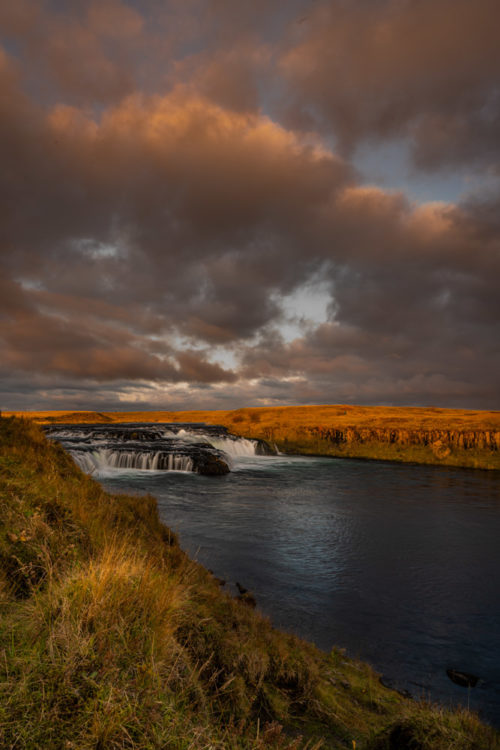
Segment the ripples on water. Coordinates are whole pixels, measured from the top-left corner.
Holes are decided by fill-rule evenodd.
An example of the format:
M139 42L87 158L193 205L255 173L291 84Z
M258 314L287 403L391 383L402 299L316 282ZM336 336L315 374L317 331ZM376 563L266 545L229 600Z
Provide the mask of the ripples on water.
M346 647L350 654L369 661L387 677L416 696L430 697L447 705L460 702L467 705L467 690L451 684L445 673L447 666L480 675L482 681L470 694L470 705L488 720L500 726L500 553L500 505L498 473L337 459L255 456L234 458L233 472L225 477L209 478L183 473L111 471L99 477L106 488L151 493L157 497L162 520L179 533L182 546L217 575L232 582L237 580L255 593L259 607L277 625L312 640L324 650L335 644Z

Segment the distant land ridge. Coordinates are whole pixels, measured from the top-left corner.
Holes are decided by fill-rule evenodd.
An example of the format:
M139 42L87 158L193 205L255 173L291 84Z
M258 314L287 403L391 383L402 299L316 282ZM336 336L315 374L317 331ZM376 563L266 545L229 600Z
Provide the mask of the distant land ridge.
M275 444L279 450L287 453L383 460L494 470L500 470L500 411L444 409L432 407L398 407L338 405L239 408L235 410L110 412L70 411L10 412L5 414L21 414L41 423L74 422L201 422L224 425L233 433L244 437L261 439Z

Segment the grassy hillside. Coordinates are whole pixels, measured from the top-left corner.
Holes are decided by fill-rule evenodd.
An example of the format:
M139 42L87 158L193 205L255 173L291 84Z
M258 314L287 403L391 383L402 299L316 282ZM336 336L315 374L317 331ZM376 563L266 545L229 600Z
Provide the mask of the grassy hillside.
M0 418L0 657L0 746L4 748L83 749L193 749L341 748L437 750L482 750L500 748L499 735L466 711L452 713L411 701L380 685L377 675L366 665L348 659L340 649L326 655L308 643L274 630L268 621L246 604L223 593L214 578L182 552L174 535L159 522L155 500L105 493L98 483L83 474L59 446L47 442L38 427L24 420Z
M500 412L428 408L366 407L343 405L248 408L230 411L142 412L30 412L29 417L42 422L65 421L77 422L150 421L196 421L226 425L233 433L267 440L274 443L284 452L385 460L500 470Z

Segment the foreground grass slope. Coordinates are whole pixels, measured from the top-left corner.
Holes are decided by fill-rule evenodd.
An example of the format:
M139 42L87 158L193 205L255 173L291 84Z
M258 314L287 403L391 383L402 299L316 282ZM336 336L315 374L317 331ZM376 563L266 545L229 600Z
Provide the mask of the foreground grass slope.
M202 750L225 748L344 748L436 750L486 750L500 747L498 734L465 710L453 713L409 700L383 687L369 666L348 659L340 649L327 655L295 637L278 632L260 614L221 591L211 574L183 554L174 535L160 523L154 498L109 494L77 468L60 447L47 442L38 427L25 420L0 419L0 675L0 747L5 748L95 748L166 748Z
M226 426L236 434L263 439L275 443L283 452L386 460L500 470L500 412L430 408L366 407L346 405L247 408L230 411L142 412L32 412L29 416L40 422L67 421L75 422L152 421L198 421Z

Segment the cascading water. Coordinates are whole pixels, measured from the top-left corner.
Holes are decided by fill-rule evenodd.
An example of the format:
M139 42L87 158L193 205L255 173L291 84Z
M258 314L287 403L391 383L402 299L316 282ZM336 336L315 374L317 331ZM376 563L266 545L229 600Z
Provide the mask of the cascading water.
M71 455L83 471L92 474L110 468L115 468L160 471L177 471L192 472L194 468L193 460L188 456L165 453L161 451L146 451L114 450L105 448L92 451L70 450Z
M248 439L234 436L228 437L216 437L212 435L206 437L207 441L215 448L221 450L229 456L234 457L251 456L255 456L257 452L258 441ZM185 431L179 431L178 436L189 440L195 434Z
M275 455L276 451L270 448L268 444L261 440L249 439L229 433L226 427L215 425L203 425L193 424L183 426L175 433L177 437L187 441L203 439L210 443L213 447L221 450L230 457L248 457L258 455ZM171 431L179 426L170 424L167 430L170 434L175 434Z
M48 437L60 441L84 472L97 474L108 469L131 469L145 471L174 471L195 472L203 474L224 474L230 470L231 458L270 454L274 453L264 441L246 439L230 434L225 427L200 424L115 424L52 425L44 427Z

